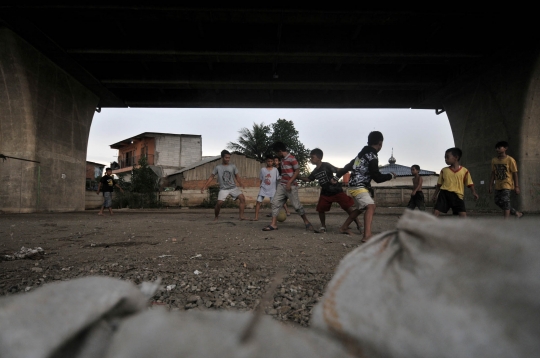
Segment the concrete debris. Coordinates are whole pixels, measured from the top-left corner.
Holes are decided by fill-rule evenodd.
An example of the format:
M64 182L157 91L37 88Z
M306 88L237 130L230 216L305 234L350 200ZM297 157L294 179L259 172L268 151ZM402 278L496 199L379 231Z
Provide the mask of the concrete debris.
M17 252L16 252L12 255L3 255L3 259L7 261L23 259L29 259L36 260L42 258L44 254L45 256L45 252L41 247L31 248L25 248L24 246Z

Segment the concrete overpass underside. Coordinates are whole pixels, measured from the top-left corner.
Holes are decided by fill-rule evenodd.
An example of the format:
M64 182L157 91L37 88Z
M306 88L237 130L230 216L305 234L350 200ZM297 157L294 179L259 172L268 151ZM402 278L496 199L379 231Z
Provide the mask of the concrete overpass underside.
M0 5L0 153L6 156L25 158L39 163L8 160L0 163L0 210L10 212L84 210L84 173L88 135L94 111L107 107L337 108L413 108L447 112L456 144L464 150L463 164L470 169L477 181L489 179L489 164L495 141L508 140L519 165L522 191L519 206L526 211L540 211L540 132L539 35L534 14L498 12L452 11L412 11L328 7L311 8L209 8L125 5L113 2L108 5ZM491 198L482 192L484 199L468 207L479 209L494 209Z

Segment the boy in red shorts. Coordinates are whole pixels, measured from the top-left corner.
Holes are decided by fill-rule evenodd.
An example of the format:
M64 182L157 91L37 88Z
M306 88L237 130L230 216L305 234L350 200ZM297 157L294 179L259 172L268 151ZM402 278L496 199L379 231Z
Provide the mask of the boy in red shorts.
M337 173L338 169L331 164L326 162L322 162L323 152L321 149L315 148L310 153L310 162L317 166L308 177L301 177L299 179L305 182L309 182L317 180L321 188L320 197L316 208L321 222L321 228L317 231L321 233L326 232L325 213L326 212L330 211L332 203L337 202L341 208L349 214L353 211L354 200L345 193L343 191L341 183L336 183L338 179L334 177L334 173ZM361 227L358 218L355 218L355 222L359 231L361 231Z

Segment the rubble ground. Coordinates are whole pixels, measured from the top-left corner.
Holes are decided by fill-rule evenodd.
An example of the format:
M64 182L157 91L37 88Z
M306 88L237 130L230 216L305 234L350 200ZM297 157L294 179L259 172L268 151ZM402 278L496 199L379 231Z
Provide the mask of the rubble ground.
M271 299L263 302L265 313L279 320L305 326L309 325L312 308L317 303L339 262L349 252L360 245L361 236L352 224L354 236L339 234L338 229L347 216L338 207L326 214L327 232L323 234L306 231L300 217L294 213L280 224L278 231L265 232L260 229L269 224L268 209L262 212L259 221L238 221L238 209L222 209L220 220L213 223L213 209L116 210L113 216L98 216L96 211L60 213L8 214L0 215L0 295L10 295L33 290L45 283L93 275L109 276L139 284L144 281L154 281L161 277L161 289L154 295L151 305L167 306L171 310L207 309L248 311L254 309L261 301L273 278L279 272L282 279ZM374 234L394 228L404 208L378 208L374 220L373 230ZM44 254L32 259L1 260L24 247L28 248L42 247ZM313 208L307 208L307 214L315 229L320 226L318 215ZM253 210L247 210L246 217L253 217Z

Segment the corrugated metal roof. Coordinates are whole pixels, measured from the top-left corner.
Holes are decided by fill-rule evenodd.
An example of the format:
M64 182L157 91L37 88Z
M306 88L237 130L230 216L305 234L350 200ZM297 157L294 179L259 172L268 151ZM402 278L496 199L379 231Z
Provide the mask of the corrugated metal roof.
M392 172L396 173L397 177L412 176L410 167L397 164L388 164L379 168L380 172L384 174L388 174ZM438 173L432 171L424 170L421 169L419 173L421 176L434 175L438 175Z
M216 156L208 157L200 161L193 163L192 164L181 169L180 170L170 174L168 175L174 175L179 174L185 171L190 170L199 166L203 165L207 163L221 159L221 156L220 155Z

